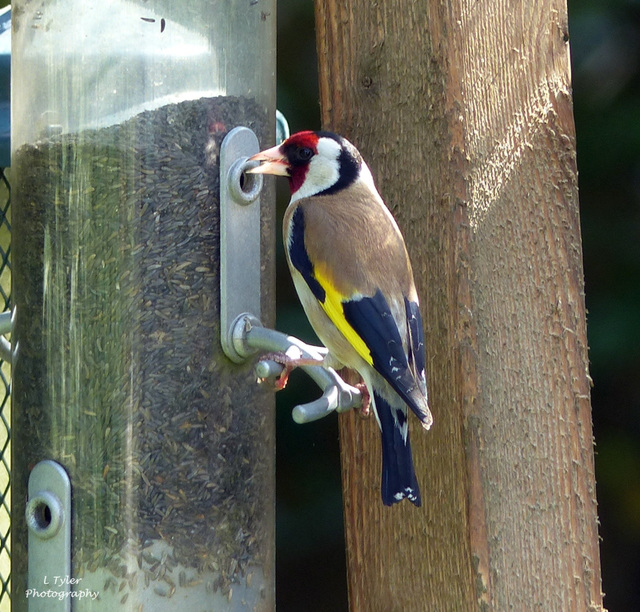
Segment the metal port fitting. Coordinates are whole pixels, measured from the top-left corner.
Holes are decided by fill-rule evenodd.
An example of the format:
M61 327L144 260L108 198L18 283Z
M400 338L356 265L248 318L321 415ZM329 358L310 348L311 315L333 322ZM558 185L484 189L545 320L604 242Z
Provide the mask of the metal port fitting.
M252 204L259 196L263 186L263 175L259 174L246 174L246 171L258 164L255 162L248 162L248 157L244 156L237 159L231 166L228 171L228 184L229 194L237 204L244 205Z
M260 287L261 253L260 192L263 184L262 175L245 174L248 167L248 158L259 151L259 142L253 131L245 127L236 127L229 132L222 142L220 150L220 304L221 344L226 355L235 363L241 363L246 359L237 350L231 332L240 316L250 311L258 321L261 315L261 294Z
M258 138L248 127L236 127L227 134L220 147L220 248L221 344L225 355L235 363L243 363L260 351L284 354L292 360L302 359L322 362L327 354L327 349L306 344L294 337L263 327L260 321L261 313L260 274L260 193L262 186L262 174L245 174L251 163L247 159L259 151ZM344 382L335 370L324 365L301 365L302 369L323 389L323 395L315 401L293 408L293 418L298 423L305 423L322 418L335 410L342 412L362 404L361 391ZM273 360L260 360L255 368L259 379L275 379L285 368ZM288 125L281 115L279 121L279 139L288 137Z
M36 612L69 612L71 607L69 594L72 574L71 565L71 484L68 474L60 464L51 460L43 460L36 464L31 471L28 482L28 500L25 507L25 518L28 529L28 588L34 591L41 591L49 576L67 577L66 581L51 586L56 596L29 599L29 610Z
M4 336L11 333L15 324L15 307L13 310L0 313L0 359L9 363L11 363L13 359L13 355L10 341Z

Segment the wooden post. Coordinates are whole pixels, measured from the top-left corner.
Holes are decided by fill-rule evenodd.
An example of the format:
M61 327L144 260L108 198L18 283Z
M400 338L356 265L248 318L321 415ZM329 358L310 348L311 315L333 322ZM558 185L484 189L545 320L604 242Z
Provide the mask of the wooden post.
M380 189L406 236L421 297L427 345L427 373L435 424L428 434L412 423L414 457L423 495L421 510L406 502L388 509L380 503L380 443L375 421L362 421L352 414L340 416L350 607L351 611L520 610L602 611L585 315L566 5L564 0L470 3L464 0L439 2L315 0L323 125L352 139L369 162Z

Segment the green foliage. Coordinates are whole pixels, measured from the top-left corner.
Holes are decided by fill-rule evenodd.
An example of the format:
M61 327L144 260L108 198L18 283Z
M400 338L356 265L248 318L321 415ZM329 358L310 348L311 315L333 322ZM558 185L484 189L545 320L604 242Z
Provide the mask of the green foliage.
M637 486L640 463L640 53L640 4L635 0L571 0L569 9L581 209L591 370L594 381L592 399L596 448L596 469L602 541L603 588L606 608L613 610L640 609L640 491Z

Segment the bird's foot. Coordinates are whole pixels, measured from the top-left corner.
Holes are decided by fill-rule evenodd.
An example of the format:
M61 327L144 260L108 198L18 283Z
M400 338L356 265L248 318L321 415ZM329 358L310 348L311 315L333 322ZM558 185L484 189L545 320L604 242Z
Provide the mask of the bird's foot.
M370 417L371 413L371 397L367 387L363 381L354 385L361 393L362 397L362 403L360 408L358 412L362 418L366 418Z
M323 360L308 358L294 358L289 356L283 352L266 353L261 358L262 361L273 361L283 366L282 372L273 380L273 385L276 392L285 388L288 382L290 373L297 367L306 366L320 366L324 364ZM271 379L263 378L259 381L264 383Z

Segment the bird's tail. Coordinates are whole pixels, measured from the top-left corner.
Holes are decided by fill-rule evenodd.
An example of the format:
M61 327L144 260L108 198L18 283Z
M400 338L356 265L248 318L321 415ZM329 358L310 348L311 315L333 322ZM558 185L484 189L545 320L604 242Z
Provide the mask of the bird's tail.
M406 406L402 403L401 407L396 408L374 390L373 398L381 429L382 443L382 484L381 489L383 504L390 506L399 502L406 497L417 506L421 505L420 491L414 469L409 437Z

